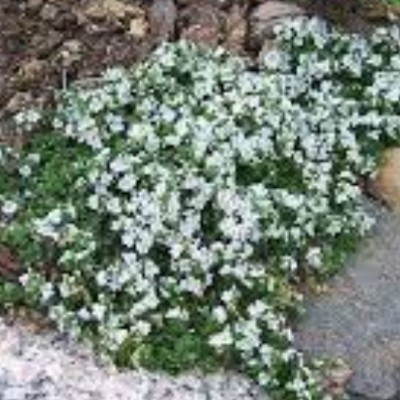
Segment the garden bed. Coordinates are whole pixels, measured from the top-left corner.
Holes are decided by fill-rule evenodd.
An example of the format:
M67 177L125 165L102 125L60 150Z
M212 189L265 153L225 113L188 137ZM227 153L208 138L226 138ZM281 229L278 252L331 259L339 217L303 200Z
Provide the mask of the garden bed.
M70 335L89 340L97 351L110 357L118 366L141 367L177 373L195 368L210 372L222 368L247 374L275 399L321 399L322 393L316 378L319 372L294 348L291 327L302 300L297 286L305 276L318 280L331 276L374 222L364 207L360 180L374 173L381 149L398 144L400 131L398 77L400 68L399 47L400 29L394 26L377 30L368 36L338 32L319 19L293 18L275 29L277 46L266 53L257 68L248 59L185 41L162 45L132 69L110 68L100 78L67 87L55 99L53 107L17 113L16 120L20 132L32 131L18 147L2 146L0 156L1 242L11 254L3 254L0 263L17 282L3 278L0 293L2 307L22 305L37 309ZM169 35L168 26L160 33Z

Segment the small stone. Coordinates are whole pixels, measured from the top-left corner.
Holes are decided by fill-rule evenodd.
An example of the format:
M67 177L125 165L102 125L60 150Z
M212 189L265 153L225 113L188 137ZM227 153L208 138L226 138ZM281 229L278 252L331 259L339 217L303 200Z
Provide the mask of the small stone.
M43 4L43 0L28 0L27 5L27 10L31 12L37 12L42 8Z
M129 24L129 29L128 33L135 38L140 39L144 38L148 32L149 26L147 19L143 17L139 17L131 20Z
M67 11L63 11L58 14L56 19L52 22L53 27L59 30L64 30L68 31L74 29L78 24L78 18L73 12Z
M84 13L88 18L95 19L104 19L121 20L125 18L126 16L143 15L144 13L143 9L138 6L131 4L129 4L119 0L92 0L89 4Z
M42 79L45 73L46 68L47 64L45 61L34 58L23 63L20 67L18 71L17 76L18 83L23 85L33 83L38 81Z
M249 17L250 31L250 40L252 48L260 48L265 39L273 39L273 27L284 19L290 17L304 15L304 10L293 3L291 3L280 1L268 1L255 7L253 11L251 12Z
M48 29L45 35L41 34L37 34L32 37L30 44L34 49L35 47L36 52L39 57L46 57L58 46L62 43L63 35L59 32L53 29Z
M388 16L389 20L394 21L399 21L400 19L400 4L392 4L388 5Z
M47 3L42 9L40 15L43 20L50 22L55 20L56 19L59 12L59 9L54 5L50 3Z
M325 381L324 387L328 393L336 398L340 396L343 397L345 390L345 385L349 380L353 373L352 369L345 362L341 361L336 363L338 364L336 365L328 371Z
M33 100L31 94L28 92L16 92L11 98L6 105L4 110L8 113L13 114L20 111L28 106L32 101Z
M177 10L175 4L172 0L154 0L150 8L149 13L149 19L151 32L159 39L166 40L174 36L175 30L175 26L177 18Z
M83 43L78 40L74 39L72 40L66 41L62 46L60 54L63 62L64 66L68 66L80 60L82 56L82 49L83 45L81 44Z
M375 179L372 183L372 187L376 195L384 201L392 209L398 212L400 211L400 148L392 148L387 150L383 153L381 162L377 170Z
M236 3L231 9L227 16L226 23L226 32L225 47L231 51L239 54L244 52L245 41L247 34L247 25L245 8L241 7Z
M201 6L195 5L192 7L188 7L180 16L182 28L181 27L180 38L189 41L206 44L208 46L215 47L219 44L221 37L221 25L220 10L211 6Z
M219 34L218 30L214 27L198 25L192 25L182 31L181 35L181 39L182 39L196 43L206 44L211 47L217 47L219 40L218 34Z

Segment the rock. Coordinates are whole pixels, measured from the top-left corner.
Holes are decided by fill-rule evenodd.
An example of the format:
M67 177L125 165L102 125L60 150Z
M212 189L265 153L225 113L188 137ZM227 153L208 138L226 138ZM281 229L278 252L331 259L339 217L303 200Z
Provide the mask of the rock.
M31 47L35 49L38 56L42 58L46 57L57 47L61 44L63 39L63 35L59 32L53 29L48 29L45 35L41 34L37 34L33 36L30 42Z
M214 27L198 25L192 25L182 31L181 35L181 39L182 39L196 43L200 43L205 44L211 47L217 47L219 40L219 34L218 30Z
M16 77L18 86L23 86L31 84L42 80L46 72L47 66L47 62L45 61L33 58L21 64Z
M400 148L392 148L387 150L383 153L380 165L378 167L375 178L372 183L372 187L376 195L380 198L392 209L398 212L400 211Z
M342 358L351 368L353 373L345 388L349 395L348 400L396 400L400 398L400 376L396 374L400 369L400 298L399 294L400 276L400 216L365 200L365 206L368 213L376 218L377 222L371 235L360 243L357 253L350 256L343 270L329 282L329 291L322 295L316 295L308 299L306 314L295 330L295 339L297 347L308 357L331 359Z
M353 372L351 368L345 362L341 361L337 361L335 366L332 368L330 368L324 380L323 386L327 393L328 393L335 398L342 398L345 393L345 388L346 384L349 380Z
M8 250L0 247L0 275L4 278L11 280L15 280L21 272L21 268Z
M250 32L250 43L252 48L260 48L262 45L265 39L273 39L273 27L284 19L290 17L304 15L305 11L301 8L293 3L291 3L280 1L268 1L255 7L249 16Z
M203 43L211 47L215 47L220 43L221 23L220 12L217 8L209 6L202 6L194 5L196 6L186 8L181 14L180 23L181 28L180 31L180 38L197 43Z
M11 388L6 388L4 392L2 394L2 400L19 400L26 399L27 397L27 392L26 388L20 387L9 387Z
M80 61L82 57L82 50L83 46L81 41L75 39L71 40L65 41L61 48L60 55L63 65L67 67L71 65L76 62Z
M240 7L238 4L234 4L230 10L227 16L225 26L226 35L225 42L225 47L229 50L236 53L243 53L247 34L247 30L246 11L244 7Z
M129 29L128 34L137 39L143 39L146 35L149 29L149 24L146 18L144 16L142 17L138 17L131 20L129 24Z
M67 11L61 11L63 12L59 12L57 16L53 22L52 21L52 26L57 29L66 31L74 29L78 24L79 23L78 18L73 12Z
M364 364L361 368L356 366L356 371L349 383L347 389L347 393L352 396L356 396L359 398L367 400L396 400L398 392L397 384L392 373L388 372L387 369L379 365L379 363L375 360L369 359L368 364Z
M53 21L56 19L59 12L59 11L58 7L50 3L46 3L48 4L45 4L41 11L40 16L44 21L52 22Z
M70 338L64 334L58 334L48 330L35 335L25 326L25 321L10 319L9 323L1 316L0 321L0 398L4 400L4 395L7 390L8 400L68 400L72 399L81 400L197 400L269 400L269 396L265 395L248 379L228 372L223 374L206 375L195 373L174 377L147 371L119 371L108 362L102 362L89 347Z
M131 4L118 0L92 0L84 11L85 16L91 19L102 19L121 20L128 16L143 15L144 12L143 9L138 6Z
M232 4L233 0L203 0L202 2L202 6L210 6L220 8L228 8L233 5ZM177 5L180 7L184 7L188 6L199 5L199 0L176 0Z
M31 104L33 100L31 94L28 92L16 92L11 98L8 102L4 109L5 112L12 115L20 111L25 108L30 104Z
M394 22L399 21L400 17L400 4L389 4L388 7L388 16L389 20L394 21Z
M175 32L175 26L177 18L177 10L175 4L172 0L154 0L149 10L149 15L150 29L152 34L155 35L158 40L166 40L174 36Z
M42 8L44 1L42 0L28 0L26 7L29 12L33 12L34 13L38 12Z

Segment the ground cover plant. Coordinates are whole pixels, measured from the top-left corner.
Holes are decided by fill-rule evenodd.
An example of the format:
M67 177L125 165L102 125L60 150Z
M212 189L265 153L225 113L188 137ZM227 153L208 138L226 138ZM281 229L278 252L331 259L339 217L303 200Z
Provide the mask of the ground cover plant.
M2 147L0 177L1 241L17 255L25 270L18 285L3 281L0 286L0 296L3 306L23 302L42 311L68 333L90 340L98 350L111 356L118 365L166 370L174 373L193 368L209 370L225 366L246 373L277 399L319 399L322 395L313 377L312 369L294 347L290 323L302 301L295 285L304 271L321 278L333 272L373 222L365 209L358 180L373 172L381 149L399 142L400 32L397 27L376 30L370 37L340 34L317 19L294 19L277 28L278 50L271 51L257 71L245 61L218 50L211 50L183 42L163 45L146 61L131 70L111 69L91 88L73 87L61 94L56 109L41 115L31 110L17 116L22 127L37 126L30 140L20 150Z

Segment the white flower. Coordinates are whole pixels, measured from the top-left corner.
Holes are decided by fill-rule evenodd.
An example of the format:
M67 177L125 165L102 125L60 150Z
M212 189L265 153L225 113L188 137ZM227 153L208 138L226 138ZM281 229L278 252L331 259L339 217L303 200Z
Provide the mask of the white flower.
M229 346L233 344L233 337L231 331L229 327L226 327L224 330L218 333L211 336L209 340L209 344L217 349L219 349L225 346Z
M224 307L220 306L218 306L214 308L212 312L213 317L221 324L225 323L227 319L227 313Z
M150 323L141 320L136 323L135 328L138 334L139 334L142 336L148 336L151 331L151 327Z
M29 165L26 165L22 166L19 170L19 171L21 175L21 176L25 177L25 178L30 176L32 174L32 170L30 166Z
M112 172L116 173L120 173L125 172L130 168L130 160L127 156L121 155L117 157L110 163L110 168Z
M126 174L119 180L118 184L118 188L122 191L128 193L130 193L135 186L136 184L136 179L134 175L132 174Z
M261 317L265 312L267 310L267 306L260 300L258 300L254 303L250 304L250 305L248 308L249 315L253 318L257 319Z
M321 267L322 263L322 251L320 247L310 247L306 255L306 259L309 265L313 267L317 268Z
M18 208L18 204L16 202L9 200L7 200L3 202L1 209L2 214L3 214L9 217L14 215L17 212Z
M108 276L106 271L104 270L102 270L98 272L96 276L96 280L97 284L101 287L106 285L108 281Z
M230 290L228 291L224 291L221 296L222 302L223 300L225 304L230 305L228 304L232 303L236 296L234 290Z
M127 338L129 336L129 332L125 329L117 329L112 332L112 337L114 341L115 341L117 345L121 345Z
M96 303L92 305L92 314L93 316L96 320L101 321L103 320L107 309L107 307L101 304Z
M63 219L63 214L61 210L59 209L55 209L48 213L47 217L46 215L46 220L50 221L48 222L54 225L60 225Z
M111 214L116 215L120 214L122 210L121 207L121 203L119 198L117 197L112 197L106 201L106 207L107 209Z
M41 293L41 300L42 302L46 302L53 296L54 292L54 288L52 283L48 282L44 284L43 284L40 289Z
M100 200L99 196L94 194L95 195L91 195L88 199L88 205L90 209L94 210L98 210L98 209L100 205Z

